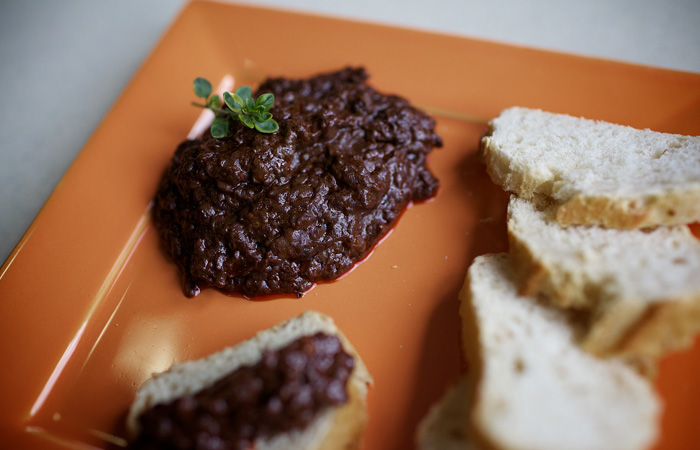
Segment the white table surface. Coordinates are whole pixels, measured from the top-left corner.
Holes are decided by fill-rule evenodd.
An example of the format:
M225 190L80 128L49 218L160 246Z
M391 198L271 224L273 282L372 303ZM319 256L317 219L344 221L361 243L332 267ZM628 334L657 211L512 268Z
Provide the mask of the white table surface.
M184 0L127 0L117 1L61 0L2 0L0 4L0 173L0 262L5 260L78 153L182 5ZM249 3L397 25L660 67L700 73L700 0L421 0L366 0L344 1L318 0L263 0Z

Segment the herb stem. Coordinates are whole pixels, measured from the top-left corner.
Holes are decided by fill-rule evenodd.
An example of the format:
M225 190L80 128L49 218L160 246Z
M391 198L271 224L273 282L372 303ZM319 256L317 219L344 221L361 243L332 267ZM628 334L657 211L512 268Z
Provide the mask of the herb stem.
M204 104L199 103L192 101L191 104L195 106L211 110L213 112L216 114L223 114L227 115L231 113L229 112L231 111L220 108L217 108L212 106L208 106Z

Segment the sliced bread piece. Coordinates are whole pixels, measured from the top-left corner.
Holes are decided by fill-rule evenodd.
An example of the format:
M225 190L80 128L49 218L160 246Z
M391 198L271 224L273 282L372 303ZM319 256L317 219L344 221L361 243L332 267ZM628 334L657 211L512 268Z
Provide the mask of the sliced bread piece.
M260 362L264 351L276 351L285 347L303 336L312 336L319 332L338 337L344 350L354 359L354 367L346 385L348 399L346 403L320 410L307 427L255 440L254 447L259 450L288 449L354 449L360 447L362 434L367 420L366 405L366 393L373 380L359 355L330 318L319 313L309 311L260 333L248 340L201 359L178 364L146 381L138 391L127 418L127 429L133 437L139 436L139 416L148 409L159 404L166 404L183 397L192 395L212 385L226 375L244 366L250 367Z
M548 197L556 204L556 219L561 225L580 224L598 224L614 228L641 228L664 224L685 224L700 220L700 137L667 134L520 107L513 107L503 111L490 125L481 142L481 150L489 173L494 182L524 198Z
M582 345L586 350L599 355L615 353L625 356L646 367L672 350L691 345L693 336L700 330L700 241L694 237L686 226L660 227L650 230L621 230L590 226L560 227L553 217L555 213L552 207L540 209L533 202L512 196L508 208L508 232L514 269L521 284L520 293L524 295L544 294L555 305L589 312L589 325L583 336Z
M485 448L508 450L529 449L547 450L628 449L649 448L657 438L660 403L649 382L626 364L616 359L599 359L585 352L576 344L573 330L564 311L538 302L535 298L519 296L509 254L479 256L470 267L464 287L460 294L463 331L463 345L469 365L470 392L472 397L471 416L471 437Z
M469 390L470 386L467 377L462 377L455 385L450 387L440 400L431 408L429 412L419 425L416 435L417 450L480 450L479 446L470 438L468 424L472 402Z

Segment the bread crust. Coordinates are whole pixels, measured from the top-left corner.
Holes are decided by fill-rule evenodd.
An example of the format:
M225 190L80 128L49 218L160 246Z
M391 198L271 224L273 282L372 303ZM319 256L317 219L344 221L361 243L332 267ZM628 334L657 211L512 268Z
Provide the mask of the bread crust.
M650 305L646 310L644 315L628 329L626 335L619 340L616 347L611 348L607 353L621 356L648 376L656 375L657 362L666 355L672 352L690 348L693 343L694 337L700 330L700 294L690 298L680 299L671 299L667 301Z
M455 383L431 409L424 419L420 423L416 436L417 449L422 450L485 450L474 443L468 431L469 413L472 401L470 397L467 377L463 377Z
M562 308L587 308L593 300L591 295L595 289L591 286L583 285L580 280L572 277L564 277L555 269L539 260L531 248L524 242L518 238L516 234L508 229L509 250L513 263L513 270L519 283L519 295L526 296L533 296L542 295L548 298L551 303ZM558 282L554 283L555 278Z
M676 225L692 223L700 218L700 185L690 187L686 190L674 190L660 194L641 197L624 197L577 195L563 202L558 208L556 214L556 220L563 226L579 224L598 224L607 228L630 229L653 227L659 225Z
M361 448L363 431L368 421L367 407L366 402L367 385L355 379L348 385L348 403L336 408L333 414L333 421L326 436L319 446L317 450L356 450Z

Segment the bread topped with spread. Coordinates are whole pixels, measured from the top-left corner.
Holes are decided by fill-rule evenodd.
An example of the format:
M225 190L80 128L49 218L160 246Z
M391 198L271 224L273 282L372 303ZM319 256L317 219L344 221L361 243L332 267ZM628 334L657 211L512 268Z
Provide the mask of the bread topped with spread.
M358 449L367 419L366 394L372 379L359 355L329 317L315 312L306 313L259 333L251 339L201 359L178 364L146 381L139 390L128 414L127 427L132 438L130 448L146 449L167 448L254 448L263 450L282 449Z
M462 324L463 348L469 367L466 378L456 385L431 412L421 426L418 436L419 449L428 450L434 449L571 450L588 450L609 448L619 450L649 448L657 438L660 403L649 381L621 360L596 358L582 350L576 343L576 326L564 311L541 302L535 298L518 296L518 284L512 270L510 257L505 253L477 257L470 268L460 296Z
M700 221L700 138L635 129L630 127L520 107L514 107L505 110L491 122L481 142L481 150L488 172L495 183L523 198L545 197L556 206L556 219L561 225L582 224L598 224L613 228L641 228L667 224L682 224Z

